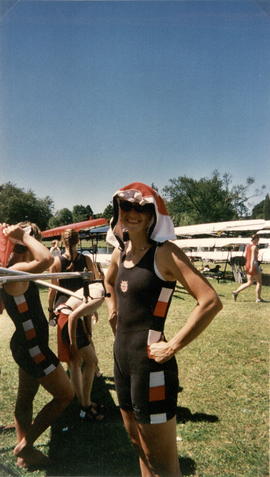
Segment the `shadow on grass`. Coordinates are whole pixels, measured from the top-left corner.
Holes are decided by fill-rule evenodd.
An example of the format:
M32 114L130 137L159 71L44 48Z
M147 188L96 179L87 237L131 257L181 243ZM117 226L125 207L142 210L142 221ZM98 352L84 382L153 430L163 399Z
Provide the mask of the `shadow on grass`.
M195 475L196 471L196 465L194 461L191 458L187 457L182 457L179 459L181 471L184 477L185 476L190 476Z
M218 416L209 414L201 413L197 413L197 412L193 414L191 412L188 408L182 407L178 407L176 416L177 422L185 423L189 421L194 422L208 422L213 423L219 421L219 420Z
M79 408L78 403L75 399L66 411L51 429L51 438L50 443L49 456L53 463L47 471L47 476L90 476L111 477L115 476L130 477L140 476L137 457L124 429L119 409L115 404L109 391L114 387L113 378L103 376L95 379L93 390L93 401L104 404L106 410L104 421L81 422L79 418Z
M140 477L140 472L137 456L124 428L119 410L111 396L110 390L114 389L114 381L112 377L103 376L95 379L93 390L93 400L100 403L104 404L106 410L104 420L100 422L81 422L79 418L79 408L78 403L75 399L66 411L51 429L49 456L53 463L47 471L47 477L83 476L92 477ZM187 457L181 457L180 463L183 475L194 475L196 468L195 462ZM186 408L179 408L182 423L183 415L188 416ZM192 415L189 411L189 417L195 418L196 414ZM185 413L180 412L184 409Z

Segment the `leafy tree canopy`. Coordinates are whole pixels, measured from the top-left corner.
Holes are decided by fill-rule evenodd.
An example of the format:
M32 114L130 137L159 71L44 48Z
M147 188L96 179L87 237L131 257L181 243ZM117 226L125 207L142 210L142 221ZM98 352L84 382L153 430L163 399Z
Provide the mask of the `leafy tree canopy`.
M112 201L104 210L103 215L102 213L102 217L103 217L109 220L112 218L113 214L113 208Z
M26 220L36 223L42 231L46 228L49 220L52 216L53 206L54 204L52 199L48 195L43 199L37 198L34 192L30 189L26 192L10 182L0 185L0 222L5 222L10 224L14 224Z
M175 225L182 225L234 220L240 217L248 216L248 209L246 203L249 198L247 194L249 188L254 182L254 178L247 178L246 184L231 186L231 176L227 173L221 177L218 171L214 171L211 178L202 178L198 180L184 176L169 180L170 184L163 189L163 193L167 201L167 205Z
M73 223L73 219L72 212L67 208L63 208L56 212L54 216L50 218L48 226L50 228L54 228L63 225L67 225Z
M78 222L85 221L94 216L93 211L90 205L85 206L81 205L75 205L73 208L72 213L73 221L74 223Z
M269 194L267 194L264 200L255 205L252 210L252 218L255 219L262 219L269 220L270 218L270 199Z
M266 220L270 220L270 198L268 193L265 198L264 205L264 219Z
M49 228L54 228L62 225L66 225L79 222L85 221L90 219L94 215L92 209L90 205L85 206L81 205L75 205L72 210L65 208L58 210L50 220L49 223Z

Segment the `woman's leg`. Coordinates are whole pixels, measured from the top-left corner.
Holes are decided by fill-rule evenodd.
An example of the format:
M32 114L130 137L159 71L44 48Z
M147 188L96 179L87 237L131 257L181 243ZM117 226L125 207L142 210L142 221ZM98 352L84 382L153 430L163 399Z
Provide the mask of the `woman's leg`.
M80 416L83 419L100 421L104 419L104 415L97 404L92 401L91 397L93 384L96 370L97 366L97 359L94 347L91 340L90 344L80 349L80 356L82 357L81 378L81 382L80 397L78 396L80 403L81 407Z
M127 411L120 409L124 425L125 428L128 434L132 444L134 447L139 458L139 463L142 477L155 477L154 473L151 471L147 457L146 457L142 447L138 430L137 423L134 417L133 412Z
M32 423L33 417L33 402L39 388L39 384L37 380L28 374L21 368L19 368L18 373L19 381L16 401L15 410L15 425L17 440L17 444L24 438L26 434ZM17 465L20 467L27 467L27 463L25 461L22 457L17 457Z
M38 381L27 373L20 367L18 371L19 381L16 401L15 410L15 425L17 438L17 442L20 442L23 437L24 437L32 422L33 416L33 402L38 390L39 386Z
M181 477L181 472L179 464L176 440L176 418L174 417L165 423L159 424L144 424L138 423L139 433L142 447L145 455L155 476L162 477Z
M142 477L181 477L181 473L179 465L176 441L176 419L174 418L167 422L162 424L141 424L136 421L132 412L121 410L121 412L125 427L130 437L132 443L136 449L139 455L139 460Z
M259 271L254 277L256 281L256 300L260 301L261 300L262 300L261 296L262 282L262 275Z
M94 379L97 366L97 358L94 347L91 340L89 345L80 349L83 361L82 374L82 392L81 405L84 407L90 406L92 403L91 399L91 395L93 384Z
M235 302L237 298L237 295L245 289L253 285L254 281L254 276L248 275L247 276L247 282L239 286L237 290L233 291L232 294L233 295Z
M43 407L41 411L37 415L33 422L26 431L24 436L17 445L14 450L14 454L23 459L27 466L43 464L45 456L40 452L33 448L33 444L38 437L59 417L72 400L74 395L70 382L62 366L59 364L56 369L47 376L40 379L37 381L54 397L51 401Z
M83 389L82 368L82 361L81 350L77 350L76 355L74 352L68 364L68 366L70 374L70 378L71 384L75 394L80 402L83 398Z

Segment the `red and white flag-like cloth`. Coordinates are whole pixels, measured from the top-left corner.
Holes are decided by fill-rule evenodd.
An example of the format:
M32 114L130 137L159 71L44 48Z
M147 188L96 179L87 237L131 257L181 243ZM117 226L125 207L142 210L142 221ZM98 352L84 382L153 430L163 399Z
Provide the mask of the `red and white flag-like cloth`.
M136 202L140 205L153 204L155 211L155 215L153 227L150 228L150 234L149 238L157 242L164 242L167 240L175 240L176 238L174 230L174 226L172 220L168 214L163 198L153 189L149 186L139 182L134 182L118 190L113 196L114 214L113 218L111 219L110 228L107 234L106 240L110 243L115 246L119 245L116 239L118 237L121 241L123 233L120 220L119 207L118 203L119 199L132 202Z
M9 258L12 252L14 247L14 243L9 240L4 234L3 232L4 226L0 224L0 266L2 267L6 267L8 263ZM4 309L4 306L0 295L0 313L1 315Z
M12 253L15 244L8 239L4 234L3 232L4 226L0 224L0 266L2 267L6 267L11 253Z

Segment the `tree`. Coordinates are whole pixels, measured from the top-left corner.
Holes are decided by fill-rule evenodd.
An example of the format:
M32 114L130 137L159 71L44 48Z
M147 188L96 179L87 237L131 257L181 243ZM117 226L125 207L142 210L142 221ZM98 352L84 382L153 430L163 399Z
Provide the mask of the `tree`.
M53 206L54 204L52 199L48 195L43 199L37 198L34 192L30 189L26 192L22 189L17 187L14 183L10 182L0 185L0 222L4 222L14 224L24 220L28 220L35 223L43 230L47 227L49 220L52 216Z
M254 206L252 210L252 218L255 219L263 219L264 217L264 200Z
M270 220L270 198L268 193L265 198L264 205L264 219L266 220Z
M252 218L257 219L262 219L269 220L270 218L270 198L268 193L265 197L265 199L260 202L253 207L252 212Z
M72 212L67 208L63 208L56 212L56 213L49 221L49 228L54 228L63 225L73 224L73 219Z
M75 205L73 208L72 213L73 221L74 223L88 220L89 219L94 215L93 212L93 211L90 205L85 206L81 205Z
M103 215L102 213L102 217L107 219L110 220L113 216L113 208L112 201L104 210Z
M248 210L246 203L248 199L247 194L247 190L254 182L254 178L248 178L245 185L239 185L230 187L231 181L231 176L226 173L221 177L218 171L214 171L211 178L202 178L197 180L183 176L174 179L170 179L170 185L164 187L163 192L167 201L168 210L172 217L175 225L204 223L233 220L248 215Z

